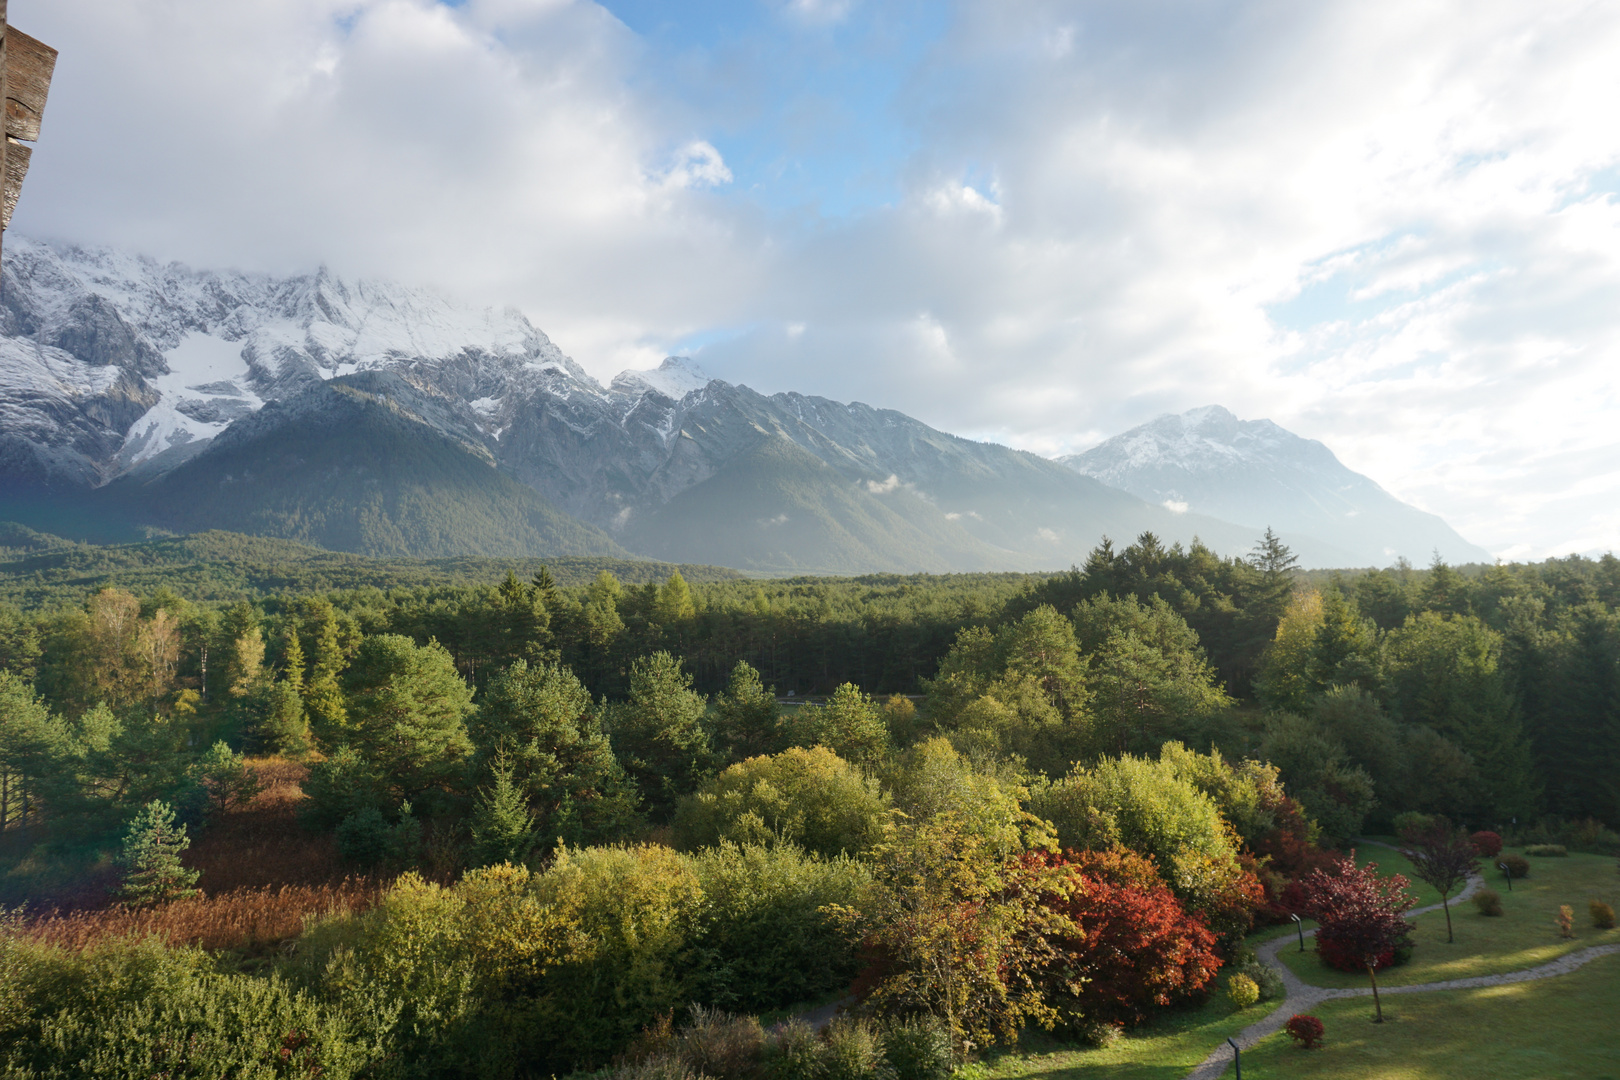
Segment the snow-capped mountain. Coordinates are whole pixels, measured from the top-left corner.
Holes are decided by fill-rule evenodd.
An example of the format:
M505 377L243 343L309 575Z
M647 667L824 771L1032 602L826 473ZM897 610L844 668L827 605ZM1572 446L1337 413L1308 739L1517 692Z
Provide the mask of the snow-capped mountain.
M1488 552L1466 541L1438 517L1400 502L1369 478L1345 467L1323 443L1298 436L1267 420L1243 421L1221 406L1206 406L1178 415L1166 415L1114 437L1085 452L1059 459L1074 470L1177 512L1197 512L1259 528L1270 526L1289 540L1311 538L1345 552L1351 565L1386 566L1398 557L1425 563L1435 551L1451 562L1492 561Z
M676 561L715 562L767 571L1054 569L1078 563L1105 534L1126 541L1149 529L1166 542L1202 540L1226 555L1247 552L1266 523L1274 524L1314 566L1346 561L1344 549L1288 534L1280 517L1245 514L1237 526L1155 491L1147 500L1037 456L940 432L898 412L794 394L764 395L708 377L686 357L598 383L516 310L471 307L389 282L348 280L324 270L291 278L194 270L110 251L58 246L9 238L0 313L0 501L0 519L21 514L26 501L73 499L76 521L121 514L128 525L187 531L220 526L387 554L505 553L551 543L579 552L627 549Z
M78 484L100 484L132 470L162 468L195 452L234 421L316 382L361 370L410 369L462 399L480 429L497 432L508 401L545 385L567 395L576 386L600 394L600 388L517 311L460 307L429 292L376 281L347 282L325 271L294 279L192 270L110 251L46 245L8 237L0 325L0 439L8 472Z

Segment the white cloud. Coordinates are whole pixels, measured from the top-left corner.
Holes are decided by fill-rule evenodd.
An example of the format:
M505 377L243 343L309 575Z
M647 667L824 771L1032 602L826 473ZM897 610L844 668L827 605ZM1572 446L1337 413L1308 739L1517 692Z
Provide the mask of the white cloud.
M1335 0L1314 4L963 0L945 37L901 81L892 103L912 149L882 205L832 221L753 203L724 126L640 75L648 44L587 0L474 0L454 9L425 0L56 0L30 9L24 28L62 49L45 128L15 222L18 232L119 245L202 264L300 271L316 264L446 286L490 303L517 303L595 373L654 365L673 344L714 326L754 327L703 349L703 364L721 378L898 408L952 431L1000 438L1047 454L1075 450L1160 413L1216 402L1323 440L1347 462L1494 550L1530 554L1619 546L1620 389L1620 131L1611 114L1620 92L1620 8L1578 0ZM867 10L839 0L786 0L777 11L840 35ZM805 33L806 49L831 50L829 33Z

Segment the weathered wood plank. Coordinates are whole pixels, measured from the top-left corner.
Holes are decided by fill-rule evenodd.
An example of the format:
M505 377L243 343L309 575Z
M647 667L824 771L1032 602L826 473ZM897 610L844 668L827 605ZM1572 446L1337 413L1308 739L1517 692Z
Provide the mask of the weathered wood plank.
M5 29L5 134L14 139L34 141L40 137L41 121L58 51L9 25Z
M4 165L5 173L3 193L0 197L0 230L8 228L31 158L31 148L9 137L6 142Z

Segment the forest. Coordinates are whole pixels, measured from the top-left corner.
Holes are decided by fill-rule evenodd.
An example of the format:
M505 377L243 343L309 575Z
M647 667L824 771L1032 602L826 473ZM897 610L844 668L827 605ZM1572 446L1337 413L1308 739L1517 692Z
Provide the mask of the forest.
M8 1076L610 1076L617 1080L935 1080L1032 1027L1090 1046L1214 992L1218 976L1277 982L1243 945L1254 929L1313 913L1329 933L1332 900L1359 879L1345 852L1370 831L1436 846L1468 835L1620 855L1620 560L1573 557L1530 564L1305 573L1271 532L1243 559L1140 537L1120 549L1106 540L1068 573L753 579L707 568L492 560L459 567L308 554L294 576L266 573L276 557L228 534L102 550L12 531L0 577L0 788L0 1056ZM1398 903L1385 944L1351 951L1371 969L1403 960ZM802 1020L833 1000L851 1006L824 1035Z

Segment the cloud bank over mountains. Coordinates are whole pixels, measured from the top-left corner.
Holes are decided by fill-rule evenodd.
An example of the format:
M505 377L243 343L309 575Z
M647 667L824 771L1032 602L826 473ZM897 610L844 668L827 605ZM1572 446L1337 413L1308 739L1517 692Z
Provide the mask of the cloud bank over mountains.
M718 378L899 408L939 427L1053 454L1073 452L1155 416L1216 400L1332 445L1346 464L1508 557L1620 547L1620 441L1612 422L1620 380L1620 132L1609 113L1620 88L1620 10L1586 3L955 3L709 4L675 17L659 5L533 0L275 0L59 1L14 5L17 24L62 49L46 125L14 226L19 233L143 250L157 257L286 273L317 265L446 287L482 303L516 303L598 378L687 350Z

